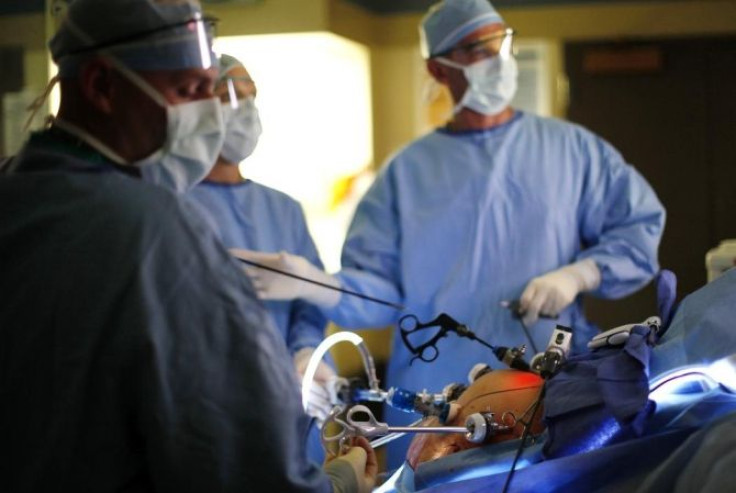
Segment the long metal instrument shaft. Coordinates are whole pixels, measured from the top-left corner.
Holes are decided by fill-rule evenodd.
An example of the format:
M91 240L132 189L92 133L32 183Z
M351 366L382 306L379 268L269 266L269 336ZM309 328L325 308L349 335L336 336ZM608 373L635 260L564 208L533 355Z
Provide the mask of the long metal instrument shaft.
M467 427L461 426L437 426L433 427L411 426L393 426L386 429L389 433L370 442L371 446L375 448L385 445L409 433L436 433L445 434L454 433L467 434L469 430Z
M468 432L468 428L464 426L433 426L423 427L401 426L390 426L387 431L395 433L438 433L442 434L459 433L463 434Z
M460 433L464 434L468 432L467 427L428 427L408 426L406 427L391 427L390 429L395 431L386 435L371 441L370 444L373 448L378 448L404 436L408 433L420 433L424 432L431 433ZM408 431L399 431L400 428L404 428ZM437 429L441 429L443 431L437 431Z

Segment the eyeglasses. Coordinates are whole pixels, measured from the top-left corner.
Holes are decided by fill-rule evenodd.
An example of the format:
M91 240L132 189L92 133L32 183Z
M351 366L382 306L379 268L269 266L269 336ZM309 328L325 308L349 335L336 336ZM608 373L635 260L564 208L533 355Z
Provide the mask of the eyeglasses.
M434 55L433 58L438 57L446 57L454 53L457 53L466 58L474 60L493 57L500 55L507 56L511 55L513 46L513 37L516 32L509 27L502 31L472 42L454 47L443 52Z

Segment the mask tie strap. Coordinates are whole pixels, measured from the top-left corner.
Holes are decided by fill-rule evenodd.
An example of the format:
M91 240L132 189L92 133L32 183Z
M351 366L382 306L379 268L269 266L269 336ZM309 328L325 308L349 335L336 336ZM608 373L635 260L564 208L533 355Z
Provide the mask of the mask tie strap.
M443 57L438 57L434 59L439 63L448 67L454 68L460 70L465 74L465 70L466 66L463 65ZM470 86L470 82L468 80L468 87L465 92L465 93L459 102L453 106L452 113L453 116L458 114L462 110L464 106L464 99L469 93Z
M55 86L60 80L58 74L50 79L42 93L32 101L26 109L30 113L23 127L24 132L28 131L37 113L43 106L48 98L49 95ZM53 118L50 114L45 121L45 125L48 126L53 120Z
M104 156L113 162L119 165L128 165L132 164L128 162L103 142L85 130L74 124L56 117L53 121L53 125L70 134L78 138L99 152Z
M122 63L108 50L104 49L100 49L98 53L129 80L162 107L166 108L168 104L164 97L139 75L127 67ZM88 46L95 46L95 41L73 22L70 17L66 17L65 22L69 29L81 40Z
M105 53L105 58L112 65L132 83L152 99L165 110L169 105L165 98L145 80L145 79L135 72L127 67L113 56Z

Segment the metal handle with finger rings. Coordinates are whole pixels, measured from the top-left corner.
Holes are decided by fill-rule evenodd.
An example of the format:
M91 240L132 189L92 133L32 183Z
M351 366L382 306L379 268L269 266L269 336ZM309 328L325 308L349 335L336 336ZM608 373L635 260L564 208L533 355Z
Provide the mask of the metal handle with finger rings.
M323 448L328 455L333 456L339 455L346 452L350 445L352 438L356 436L355 429L337 416L344 412L344 407L340 406L334 406L328 415L324 422L321 430L320 437ZM332 443L337 443L337 452L332 450ZM338 430L333 434L329 433L334 430Z
M377 421L377 420L370 409L363 405L355 405L347 412L346 417L347 424L356 432L356 435L364 436L368 438L384 435L388 433L388 424ZM359 413L367 415L367 420L361 420L355 419L355 415Z

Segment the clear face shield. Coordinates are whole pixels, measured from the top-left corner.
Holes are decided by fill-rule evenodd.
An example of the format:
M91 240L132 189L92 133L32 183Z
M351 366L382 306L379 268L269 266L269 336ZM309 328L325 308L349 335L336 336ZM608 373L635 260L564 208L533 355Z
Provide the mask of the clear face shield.
M138 167L143 180L181 192L186 191L206 176L216 159L224 139L224 128L220 102L204 83L208 79L201 71L211 72L213 79L219 63L212 49L213 20L204 18L199 12L191 12L184 19L122 36L112 37L101 42L78 26L70 15L66 20L57 38L57 44L64 47L58 61L62 76L76 77L84 63L92 56L104 59L131 83L165 111L164 130L156 119L145 118L151 113L142 113L142 124L128 130L137 137L125 149L113 148L93 134L79 127L73 122L57 118L53 124L85 141L115 164ZM156 85L144 76L145 72L172 73L168 78L160 79ZM176 87L188 87L188 81L197 81L197 90L182 95L176 91ZM133 113L141 109L130 108Z
M498 57L504 59L511 58L514 54L514 40L515 30L511 28L505 28L482 38L463 44L454 47L450 49L435 55L431 58L446 60L452 57L459 65L467 65L485 59Z
M201 68L212 68L217 66L217 62L212 49L212 43L214 36L214 31L216 20L213 18L205 18L197 13L195 19L189 21L185 26L190 33L193 31L196 33L196 38L199 51L199 58L201 62Z
M256 87L253 81L243 68L229 70L216 82L215 93L220 98L226 134L224 143L220 155L226 163L236 165L252 154L255 149L262 131L259 113L255 103Z
M227 106L234 110L236 110L243 105L245 100L250 99L254 99L256 94L256 89L254 81L248 75L232 75L228 73L217 81L215 92L218 97L219 96L223 106Z
M99 42L75 24L71 17L66 19L64 26L82 44L67 52L59 61L60 75L76 73L79 63L91 54L102 54L118 60L128 68L137 71L150 71L192 69L212 69L218 66L217 58L212 49L212 43L216 19L203 17L200 12L194 12L189 19L125 36Z

